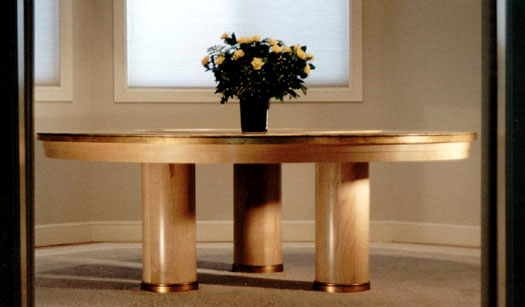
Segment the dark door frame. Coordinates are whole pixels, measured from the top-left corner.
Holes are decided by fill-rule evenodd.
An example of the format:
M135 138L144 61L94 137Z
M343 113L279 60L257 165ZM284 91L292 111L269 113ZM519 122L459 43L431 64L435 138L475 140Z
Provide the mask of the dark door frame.
M525 176L525 29L525 2L521 0L506 0L506 7L505 74L505 94L505 161L506 165L505 169L506 229L505 233L506 239L506 268L505 272L506 280L506 306L525 306Z
M34 306L34 285L33 234L34 230L33 211L34 206L33 191L33 93L33 0L9 0L0 2L0 26L3 44L0 50L0 94L4 97L0 101L0 130L2 134L2 143L0 147L1 175L4 183L0 186L0 306Z
M481 196L482 202L481 206L482 244L482 269L481 273L482 299L482 305L486 307L491 306L497 306L498 298L498 244L497 240L498 202L497 196L498 184L497 180L498 134L498 99L497 32L497 2L502 0L482 0L482 7L482 120L481 141L482 145L481 178Z

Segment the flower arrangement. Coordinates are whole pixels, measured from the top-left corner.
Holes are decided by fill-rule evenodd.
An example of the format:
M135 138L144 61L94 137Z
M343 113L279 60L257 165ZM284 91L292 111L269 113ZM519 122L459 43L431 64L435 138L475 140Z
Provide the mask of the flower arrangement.
M206 70L213 72L217 84L215 93L222 93L221 103L226 103L229 98L239 98L241 102L250 100L267 101L271 98L282 100L287 95L291 98L299 97L296 90L301 90L305 95L307 89L303 84L304 80L315 67L312 63L314 56L306 51L307 47L298 45L288 46L282 41L269 38L262 39L257 35L250 37L237 37L233 34L224 33L221 37L225 44L212 46L208 50L208 55L203 58L202 63Z

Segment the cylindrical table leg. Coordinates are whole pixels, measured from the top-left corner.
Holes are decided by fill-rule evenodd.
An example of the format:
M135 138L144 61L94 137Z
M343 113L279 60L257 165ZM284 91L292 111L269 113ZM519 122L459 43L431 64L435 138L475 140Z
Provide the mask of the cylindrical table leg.
M143 281L140 289L157 292L172 292L198 289L196 269L195 196L195 164L165 164L143 163L142 168L143 252Z
M369 180L368 163L318 163L316 169L316 268L314 289L330 292L347 292L364 291L370 289L369 269Z
M282 241L281 228L281 164L234 164L234 258L233 271L240 272L266 273L283 271L281 245Z

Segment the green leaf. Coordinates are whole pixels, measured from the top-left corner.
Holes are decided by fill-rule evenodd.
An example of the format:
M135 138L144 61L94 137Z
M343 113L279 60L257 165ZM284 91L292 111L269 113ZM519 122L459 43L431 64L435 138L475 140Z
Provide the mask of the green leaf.
M302 84L300 88L304 95L308 94L307 93L307 88L304 86Z

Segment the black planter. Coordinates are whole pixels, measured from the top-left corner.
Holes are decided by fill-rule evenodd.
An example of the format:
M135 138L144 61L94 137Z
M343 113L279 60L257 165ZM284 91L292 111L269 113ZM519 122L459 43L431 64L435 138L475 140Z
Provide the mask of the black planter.
M242 132L267 132L268 128L268 117L269 101L267 100L261 101L253 100L241 100L240 103L241 127Z

